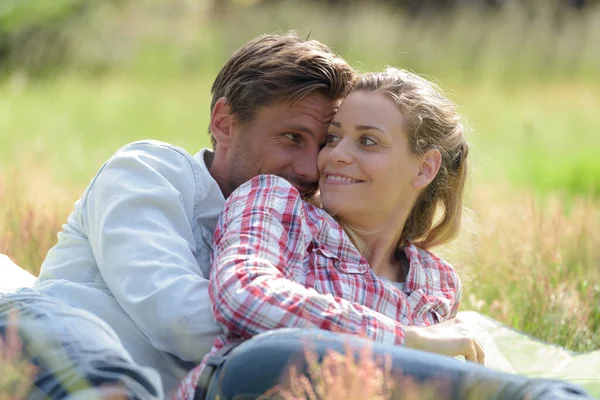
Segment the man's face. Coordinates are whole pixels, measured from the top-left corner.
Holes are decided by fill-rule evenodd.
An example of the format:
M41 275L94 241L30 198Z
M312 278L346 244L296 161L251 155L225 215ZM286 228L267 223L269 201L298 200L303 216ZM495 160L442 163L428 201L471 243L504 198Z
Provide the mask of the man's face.
M333 118L339 101L334 101L317 92L313 92L295 104L291 101L285 101L261 108L256 112L252 121L244 124L232 123L231 143L228 150L229 174L227 189L233 190L243 183L259 174L273 174L285 178L297 188L304 197L313 196L318 187L319 173L317 167L317 158L325 138L329 124Z

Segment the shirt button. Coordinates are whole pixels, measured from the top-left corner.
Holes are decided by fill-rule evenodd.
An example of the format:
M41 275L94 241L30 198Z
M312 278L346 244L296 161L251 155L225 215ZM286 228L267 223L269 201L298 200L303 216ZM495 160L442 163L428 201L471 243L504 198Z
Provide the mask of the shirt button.
M335 260L334 263L335 266L338 267L340 266L340 262L339 260Z
M404 317L401 318L401 323L405 325L408 325L409 323L409 322L408 318Z

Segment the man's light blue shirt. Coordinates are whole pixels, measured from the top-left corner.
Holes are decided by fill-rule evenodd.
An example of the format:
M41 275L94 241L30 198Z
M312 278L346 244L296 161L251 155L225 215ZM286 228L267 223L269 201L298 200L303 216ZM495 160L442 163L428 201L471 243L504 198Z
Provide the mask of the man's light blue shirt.
M210 349L220 329L214 321L208 291L208 281L213 231L225 201L217 183L210 174L205 161L211 150L203 149L193 157L179 148L160 142L144 141L125 146L106 162L91 182L58 235L58 244L49 251L35 286L38 290L79 308L87 310L103 319L115 330L125 347L137 363L155 368L161 375L165 392L169 392Z

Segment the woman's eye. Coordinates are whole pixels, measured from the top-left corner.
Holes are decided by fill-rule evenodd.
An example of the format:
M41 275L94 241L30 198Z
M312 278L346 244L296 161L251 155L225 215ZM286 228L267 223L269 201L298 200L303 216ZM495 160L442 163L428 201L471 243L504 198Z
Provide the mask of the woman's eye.
M361 140L361 144L365 146L372 146L377 144L374 140L368 137L362 137Z
M331 134L327 134L326 138L325 139L325 143L326 145L333 144L339 141L339 137L336 135Z

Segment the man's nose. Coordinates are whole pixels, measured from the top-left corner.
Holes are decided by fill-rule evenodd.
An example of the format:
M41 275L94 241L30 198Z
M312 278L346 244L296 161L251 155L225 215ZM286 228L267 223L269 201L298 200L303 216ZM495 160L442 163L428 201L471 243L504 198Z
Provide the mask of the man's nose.
M318 149L314 151L308 151L296 162L294 166L294 170L295 174L302 177L305 181L310 182L314 182L318 181L319 177L319 173L317 165L317 158L319 153Z

